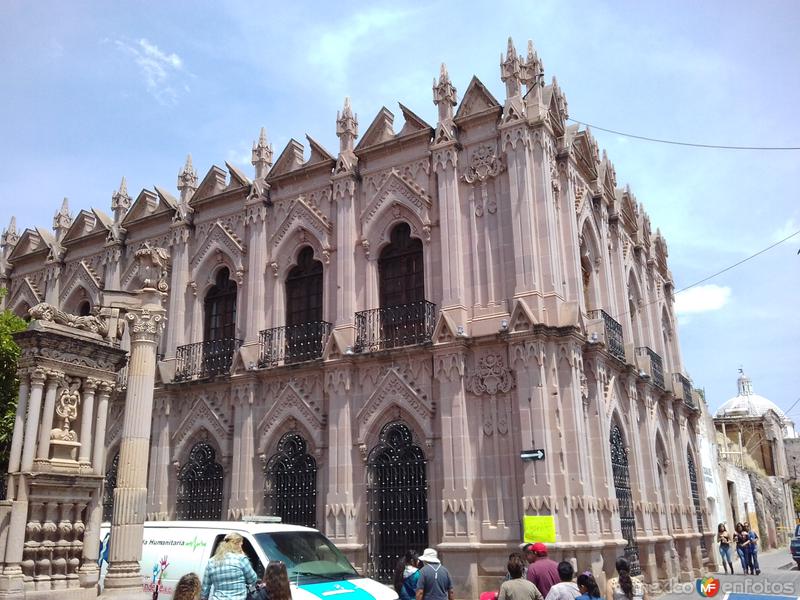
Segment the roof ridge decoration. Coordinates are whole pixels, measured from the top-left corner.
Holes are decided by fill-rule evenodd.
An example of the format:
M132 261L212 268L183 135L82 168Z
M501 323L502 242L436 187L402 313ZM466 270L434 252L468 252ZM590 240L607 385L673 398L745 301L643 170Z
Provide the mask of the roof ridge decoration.
M52 228L55 233L55 238L57 242L61 241L66 233L69 229L73 221L69 208L68 198L64 197L61 207L54 215Z
M433 126L429 124L403 104L399 102L398 103L405 122L401 130L397 137L401 137L421 131L433 131Z
M177 181L177 188L180 193L180 200L181 204L188 205L189 201L197 188L197 174L193 166L191 154L188 154L185 164L179 173Z
M395 138L396 135L393 128L394 114L384 106L382 106L358 144L355 149L360 150Z
M438 84L435 76L433 82L433 101L438 109L438 119L436 129L434 136L434 144L438 145L450 143L456 141L456 129L453 117L453 108L457 103L457 90L450 80L446 65L442 63L440 69L440 74Z
M269 179L273 179L299 169L305 163L304 154L304 146L298 141L293 138L291 138L275 163L269 173Z
M455 120L462 120L474 116L478 116L492 112L499 113L502 107L499 102L491 93L478 77L473 75L455 115Z
M230 174L230 182L226 189L234 189L235 187L234 182L238 183L240 187L249 187L252 182L243 171L228 161L225 161L225 165Z
M227 173L223 169L213 163L197 188L193 193L191 199L187 205L192 207L202 200L223 192L227 186Z
M143 188L122 221L123 228L127 228L132 224L148 217L164 214L172 215L176 207L168 202L163 194L158 194L153 191Z
M113 214L115 223L120 223L124 218L128 210L130 209L132 201L128 193L126 178L123 176L118 190L112 193L111 209Z
M70 242L74 242L93 234L101 232L106 236L112 229L113 223L108 216L96 209L82 209L78 214L70 227L64 235L61 244L65 245Z
M428 211L432 205L432 199L423 188L416 183L405 178L396 168L393 167L360 216L364 226L373 221L387 203L386 199L394 192L399 196L399 200L420 217L423 223L428 223Z
M309 143L310 149L310 159L304 164L308 166L331 161L336 161L336 158L329 152L317 141L306 133L306 138Z
M273 147L268 141L266 130L263 126L261 128L258 141L253 143L251 158L251 163L255 168L255 180L263 180L268 174L269 170L273 163Z

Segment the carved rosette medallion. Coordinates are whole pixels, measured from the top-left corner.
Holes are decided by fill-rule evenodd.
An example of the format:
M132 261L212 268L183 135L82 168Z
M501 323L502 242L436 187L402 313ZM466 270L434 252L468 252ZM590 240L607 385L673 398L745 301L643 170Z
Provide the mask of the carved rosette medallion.
M500 394L508 393L515 385L513 374L504 364L502 357L496 354L484 357L479 360L477 372L468 379L467 386L468 390L477 395L487 394L493 396Z
M486 211L493 215L497 210L497 205L494 197L489 198L487 188L487 180L495 177L501 173L505 168L500 159L496 154L495 147L488 145L484 145L477 148L472 154L470 164L462 175L462 180L470 184L480 183L481 189L481 200L474 199L475 215L479 217Z

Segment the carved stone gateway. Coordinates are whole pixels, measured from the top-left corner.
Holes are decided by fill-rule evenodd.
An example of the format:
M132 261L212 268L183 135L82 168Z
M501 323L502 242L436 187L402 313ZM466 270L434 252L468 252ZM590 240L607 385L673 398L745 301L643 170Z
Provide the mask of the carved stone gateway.
M30 310L34 319L27 330L14 336L21 350L18 374L20 380L19 397L9 463L7 502L0 502L0 560L3 568L0 578L0 598L20 599L33 592L58 594L60 598L93 598L97 595L99 534L102 511L102 486L106 409L119 369L125 364L126 354L107 334L119 311L107 310L104 317L75 317L44 303Z

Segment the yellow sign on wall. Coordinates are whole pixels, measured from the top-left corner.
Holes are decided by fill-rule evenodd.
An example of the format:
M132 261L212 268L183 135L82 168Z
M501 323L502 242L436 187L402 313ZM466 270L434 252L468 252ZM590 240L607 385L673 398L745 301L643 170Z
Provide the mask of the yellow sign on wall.
M533 516L525 515L523 518L523 542L530 543L540 542L545 543L555 543L556 539L555 521L553 516Z

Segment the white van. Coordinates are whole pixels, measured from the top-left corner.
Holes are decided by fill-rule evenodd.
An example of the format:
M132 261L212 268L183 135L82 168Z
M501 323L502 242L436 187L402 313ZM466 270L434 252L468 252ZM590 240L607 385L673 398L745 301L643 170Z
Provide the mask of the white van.
M360 576L341 552L319 531L306 527L283 524L267 517L255 517L251 520L228 522L157 521L145 523L141 567L143 600L170 600L179 578L192 571L202 578L208 561L227 533L236 532L244 538L243 548L259 578L263 578L266 564L272 560L280 560L286 565L291 585L293 600L317 600L335 595L338 600L397 600L398 596L393 589L374 580ZM107 565L110 527L106 523L101 529L101 588Z

